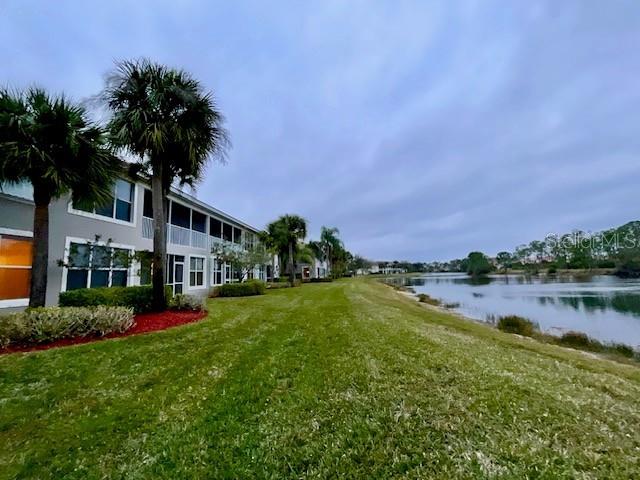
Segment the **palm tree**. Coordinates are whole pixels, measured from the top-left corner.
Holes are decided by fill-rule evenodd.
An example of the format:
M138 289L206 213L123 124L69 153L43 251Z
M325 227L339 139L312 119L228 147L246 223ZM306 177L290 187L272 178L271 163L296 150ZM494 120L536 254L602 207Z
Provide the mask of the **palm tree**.
M340 231L336 228L331 228L323 226L321 229L320 242L325 252L325 258L328 262L329 270L332 271L334 257L336 252L338 252L343 249L343 244L338 236Z
M296 258L299 247L299 242L305 238L307 233L307 226L305 218L295 215L283 215L267 226L267 231L272 237L280 258L287 258L289 278L293 286L295 280Z
M136 156L143 171L151 177L153 216L154 220L153 261L153 289L154 307L158 310L166 309L164 264L166 259L166 240L165 211L166 197L173 182L178 179L181 184L193 185L199 179L208 160L213 157L224 160L229 143L227 130L223 127L224 118L217 108L211 94L205 92L199 82L182 70L175 70L142 58L138 61L127 61L119 63L107 82L102 98L113 113L108 127L116 146Z
M326 259L326 255L324 245L319 241L309 241L307 244L308 249L312 252L314 258L320 261L324 261Z
M277 241L273 232L268 231L262 231L257 234L259 242L264 246L266 250L271 256L272 264L271 277L270 281L273 282L275 277L275 261L276 263L275 257L278 253L278 248Z
M84 108L70 102L63 96L51 97L42 89L32 88L24 92L12 92L0 89L0 181L12 184L27 182L32 183L35 208L33 226L33 247L29 307L44 306L46 297L48 258L49 208L51 201L59 198L70 191L75 204L101 203L109 200L113 192L113 181L121 170L120 162L112 153L104 131L89 120Z

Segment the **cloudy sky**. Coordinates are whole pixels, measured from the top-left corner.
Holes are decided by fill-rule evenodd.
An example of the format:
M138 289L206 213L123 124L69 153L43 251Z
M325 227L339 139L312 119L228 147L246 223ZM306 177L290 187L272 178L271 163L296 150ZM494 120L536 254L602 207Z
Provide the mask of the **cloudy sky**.
M374 259L436 260L463 256L475 248L492 254L553 232L600 229L640 218L640 1L625 1L389 1L234 1L145 1L119 2L3 0L0 10L0 81L14 88L37 84L80 100L99 92L114 60L145 57L188 70L215 94L233 141L227 166L212 165L196 193L200 198L260 228L282 213L298 213L308 219L312 236L324 225L339 227L348 249Z

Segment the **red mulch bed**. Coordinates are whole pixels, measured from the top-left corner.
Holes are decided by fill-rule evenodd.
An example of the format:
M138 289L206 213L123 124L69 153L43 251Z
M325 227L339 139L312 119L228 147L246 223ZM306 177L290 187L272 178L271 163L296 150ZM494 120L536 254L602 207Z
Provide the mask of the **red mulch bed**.
M28 345L12 345L6 348L0 350L0 354L19 352L26 352L87 343L98 341L107 338L114 338L146 333L162 330L181 325L195 322L205 317L208 312L176 311L168 310L163 312L159 312L139 314L135 315L135 323L128 331L121 333L113 333L102 337L98 336L67 338L44 344Z

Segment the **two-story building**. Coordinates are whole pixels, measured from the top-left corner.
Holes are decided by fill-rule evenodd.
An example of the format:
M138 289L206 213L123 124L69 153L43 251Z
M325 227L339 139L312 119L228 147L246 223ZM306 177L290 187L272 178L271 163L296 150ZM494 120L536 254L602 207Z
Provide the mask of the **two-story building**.
M47 306L57 304L59 292L80 288L142 285L151 283L151 265L140 252L153 251L153 224L150 186L143 178L122 178L115 182L112 201L105 205L89 209L74 206L69 195L54 201L50 206L48 283L46 297ZM172 189L168 197L167 214L167 241L166 282L174 292L205 296L216 285L239 280L240 273L230 265L218 260L212 252L217 243L240 249L256 241L257 229L177 189ZM30 183L15 186L3 185L0 191L0 308L28 305L34 208ZM272 266L270 262L249 273L254 278L266 279Z

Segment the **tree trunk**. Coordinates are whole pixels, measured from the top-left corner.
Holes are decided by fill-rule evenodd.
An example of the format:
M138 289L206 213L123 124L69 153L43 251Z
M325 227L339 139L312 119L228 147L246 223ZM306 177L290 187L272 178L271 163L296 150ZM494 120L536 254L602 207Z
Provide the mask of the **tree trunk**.
M291 284L293 287L295 280L295 267L293 251L293 243L289 243L289 275Z
M48 194L41 194L34 189L34 200L35 206L33 226L33 237L32 264L30 284L30 288L29 307L40 307L45 306L47 285L49 236L49 204L51 199Z
M153 274L152 278L153 300L153 308L158 311L166 310L165 280L166 242L166 226L164 206L164 196L162 163L158 161L158 165L154 167L151 181L152 185L152 204L154 223L153 254Z

